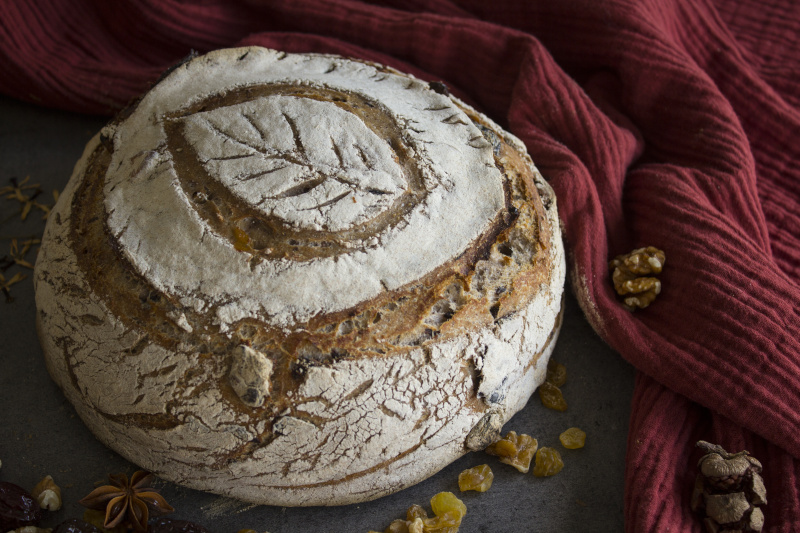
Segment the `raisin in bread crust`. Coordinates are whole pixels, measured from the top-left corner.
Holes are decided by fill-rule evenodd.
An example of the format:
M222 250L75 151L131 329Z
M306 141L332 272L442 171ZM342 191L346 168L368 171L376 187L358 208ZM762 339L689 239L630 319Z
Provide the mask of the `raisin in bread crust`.
M289 506L346 504L376 498L423 480L468 451L485 445L540 385L558 333L565 269L555 198L517 139L459 100L430 90L424 82L378 65L323 55L295 55L257 48L216 51L178 67L89 143L48 222L35 272L39 333L50 373L96 437L133 462L177 483L258 503Z

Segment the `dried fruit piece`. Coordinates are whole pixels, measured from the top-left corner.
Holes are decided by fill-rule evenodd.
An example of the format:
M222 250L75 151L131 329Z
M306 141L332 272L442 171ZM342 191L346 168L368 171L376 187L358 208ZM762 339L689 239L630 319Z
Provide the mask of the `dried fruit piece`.
M0 531L10 531L24 526L35 525L42 519L42 513L39 505L33 497L21 487L15 484L8 482L0 482Z
M564 464L558 451L553 448L547 447L543 447L537 450L533 474L538 477L545 477L552 476L560 472L563 468Z
M586 433L575 426L564 431L559 437L561 444L568 449L576 449L584 447L586 438Z
M94 525L86 521L79 519L70 519L61 523L54 529L52 533L103 533L103 531Z
M415 504L408 508L406 515L406 520L395 520L385 529L383 533L457 533L462 520L466 513L466 505L451 492L442 492L435 495L431 500L431 506L435 516L430 519L424 508Z
M567 380L567 372L566 368L563 364L559 363L552 359L551 358L548 362L545 381L559 387L563 386Z
M565 411L567 408L567 403L559 387L549 382L545 381L539 388L538 390L541 401L544 406L551 409L559 411Z
M513 431L509 431L505 437L494 443L486 448L486 453L500 457L500 462L511 465L521 472L528 473L533 456L536 452L538 446L538 442L530 436L525 434L518 435Z
M726 531L761 531L764 523L764 516L759 506L766 503L766 490L760 474L762 467L759 461L744 451L736 453L729 453L720 446L703 441L698 441L697 446L707 453L698 462L700 472L696 479L694 491L691 500L691 509L702 514L707 531L715 533Z
M459 516L459 522L461 517L465 516L467 512L466 505L451 492L440 492L431 499L431 506L433 511L436 516L442 516L447 513L453 512Z
M436 517L423 519L423 533L456 533L467 510L466 505L451 492L440 492L431 499L431 506L435 516Z
M460 491L467 491L471 490L479 492L485 492L491 487L494 477L493 473L488 465L484 464L462 471L459 475L458 481Z
M661 291L661 282L651 274L661 274L665 260L665 252L649 245L648 247L634 250L628 254L621 255L609 262L609 268L612 272L611 276L617 294L624 296L623 301L626 307L632 310L647 307Z

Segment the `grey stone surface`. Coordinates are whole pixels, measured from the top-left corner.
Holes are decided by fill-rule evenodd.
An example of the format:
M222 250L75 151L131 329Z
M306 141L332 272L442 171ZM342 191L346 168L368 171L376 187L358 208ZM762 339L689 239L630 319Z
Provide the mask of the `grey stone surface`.
M553 357L566 365L569 377L563 391L570 406L565 413L545 409L535 394L526 408L505 425L503 432L513 430L536 437L541 445L559 448L566 466L560 474L551 478L537 478L530 474L522 474L480 451L469 454L418 485L376 501L341 507L286 508L250 505L162 482L157 485L176 510L174 517L197 521L213 532L234 533L243 528L272 533L314 532L355 533L384 529L393 519L404 517L406 508L415 502L429 508L430 497L441 491L454 491L469 508L460 531L464 533L559 532L607 533L623 531L623 504L624 461L634 370L598 338L583 316L572 295L568 296L563 330ZM111 473L132 473L137 469L93 438L47 374L35 330L35 309L30 270L13 266L2 273L8 278L20 271L29 277L11 288L13 303L0 296L0 480L13 482L29 489L49 473L62 488L64 509L47 515L43 524L50 527L68 518L80 517L84 510L77 502ZM8 185L11 176L40 184L44 192L36 200L52 204L52 189L62 189L86 143L105 122L106 118L71 114L0 98L0 187ZM24 222L20 220L20 207L17 201L0 198L0 257L8 253L11 238L39 237L43 229L42 212L34 209ZM464 468L488 463L496 474L493 486L487 493L458 493L457 476ZM586 448L566 451L558 442L558 434L574 425L588 432ZM26 257L32 262L35 256L33 251Z

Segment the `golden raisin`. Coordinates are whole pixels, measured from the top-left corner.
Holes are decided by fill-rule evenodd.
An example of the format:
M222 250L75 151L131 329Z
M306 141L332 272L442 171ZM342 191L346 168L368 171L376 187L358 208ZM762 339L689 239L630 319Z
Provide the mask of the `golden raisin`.
M505 437L487 447L485 451L490 455L494 455L499 457L500 462L511 465L521 472L526 474L529 470L530 464L538 446L538 442L530 436L525 434L518 435L513 431L509 431Z
M394 520L383 533L457 533L463 517L467 513L466 505L451 492L440 492L431 499L431 505L435 516L430 519L424 508L415 504L408 508L406 516L407 520Z
M422 533L457 533L459 529L462 517L455 511L449 511L438 516L423 521Z
M458 480L460 492L472 490L479 492L485 492L491 487L494 475L489 466L484 464L462 471L459 476Z
M535 464L533 474L538 477L545 477L555 475L563 469L564 464L558 451L549 447L543 447L536 452Z
M442 516L446 513L453 512L458 515L459 522L462 517L466 515L467 511L466 505L451 492L440 492L431 499L431 506L434 513L437 517Z
M564 431L559 437L559 439L563 446L568 449L576 449L584 447L586 438L586 433L575 426Z
M548 362L546 376L546 381L558 387L563 386L567 380L567 373L566 366L551 359Z
M567 408L567 404L559 387L549 382L545 381L538 389L539 395L543 405L548 408L559 411L565 411Z

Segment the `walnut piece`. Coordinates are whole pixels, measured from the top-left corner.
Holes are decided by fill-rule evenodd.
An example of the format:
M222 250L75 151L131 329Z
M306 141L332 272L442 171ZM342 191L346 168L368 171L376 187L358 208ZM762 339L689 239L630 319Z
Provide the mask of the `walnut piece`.
M661 291L661 281L652 274L661 274L666 259L663 251L652 246L636 249L627 254L621 255L609 262L609 268L612 272L611 276L616 292L623 297L623 302L626 307L631 310L638 308L642 309L650 305Z
M55 483L51 476L47 475L32 489L31 494L37 501L42 509L50 511L56 511L60 509L62 505L62 500L60 488Z

